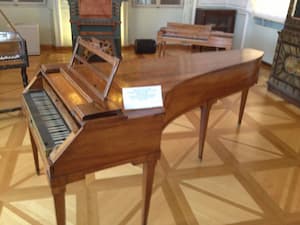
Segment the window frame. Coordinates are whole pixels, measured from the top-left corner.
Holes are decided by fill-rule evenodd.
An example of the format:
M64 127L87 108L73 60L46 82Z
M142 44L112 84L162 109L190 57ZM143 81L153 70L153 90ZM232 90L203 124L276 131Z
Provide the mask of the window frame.
M183 8L184 2L184 0L179 0L180 2L180 4L161 4L161 0L155 0L156 2L156 4L141 4L137 3L137 0L133 0L133 6L139 8L139 7L142 8Z
M40 2L34 1L29 1L31 0L25 1L24 2L20 0L0 0L0 5L5 5L9 6L11 5L16 6L20 5L25 6L41 6L46 5L47 0L40 0Z

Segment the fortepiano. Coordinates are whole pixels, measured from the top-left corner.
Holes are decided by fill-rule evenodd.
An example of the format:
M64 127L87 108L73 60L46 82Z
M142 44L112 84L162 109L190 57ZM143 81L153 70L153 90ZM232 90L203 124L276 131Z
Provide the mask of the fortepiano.
M217 98L223 97L238 91L247 90L257 82L259 66L263 53L257 50L249 49L219 52L202 53L150 60L120 61L116 58L102 52L94 46L92 42L85 41L79 38L69 64L42 65L40 70L23 92L24 113L28 122L36 170L39 174L39 167L38 154L41 156L49 181L54 199L57 223L59 225L66 224L65 217L65 203L64 194L68 183L83 179L87 173L126 163L138 164L143 162L143 199L142 220L141 224L146 225L150 202L155 165L160 156L160 145L163 128L176 117L189 110ZM161 85L163 92L164 107L135 110L125 110L122 101L122 88L148 85ZM100 56L105 61L90 64L76 52L81 46Z
M19 68L21 69L21 75L24 88L28 84L28 80L27 76L26 69L29 65L26 42L16 30L13 25L8 19L0 8L0 70L5 70ZM22 109L19 107L14 107L16 108L2 109L1 108L0 113L10 112Z
M26 42L16 30L13 25L4 14L0 8L0 70L3 70L17 68L21 68L21 72L23 84L24 88L28 84L28 80L26 72L26 68L29 64L27 52Z
M185 44L201 46L220 48L224 48L224 49L228 50L232 49L233 35L234 34L221 31L212 31L212 25L197 25L178 23L170 22L167 23L167 27L163 27L158 31L157 36L157 41L159 56L165 55L165 52L167 43L180 44Z

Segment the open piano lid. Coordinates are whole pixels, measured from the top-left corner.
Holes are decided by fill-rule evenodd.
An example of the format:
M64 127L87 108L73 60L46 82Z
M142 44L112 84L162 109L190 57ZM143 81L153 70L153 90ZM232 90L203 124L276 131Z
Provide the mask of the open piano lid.
M19 43L23 40L19 33L16 30L14 26L2 11L0 8L0 60L12 60L20 58L20 49L21 47Z

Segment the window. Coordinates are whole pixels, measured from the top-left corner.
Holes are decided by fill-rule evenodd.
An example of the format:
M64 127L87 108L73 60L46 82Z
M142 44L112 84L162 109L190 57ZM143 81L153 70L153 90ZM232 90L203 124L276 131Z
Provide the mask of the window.
M0 0L0 4L15 4L13 5L20 4L45 4L46 0Z
M283 23L285 20L288 10L290 0L282 0L278 1L270 0L251 0L251 7L253 12L255 16L273 21Z
M166 7L164 6L171 7L179 7L183 6L183 0L134 0L134 4L135 6L144 7L148 7L146 6L153 7Z

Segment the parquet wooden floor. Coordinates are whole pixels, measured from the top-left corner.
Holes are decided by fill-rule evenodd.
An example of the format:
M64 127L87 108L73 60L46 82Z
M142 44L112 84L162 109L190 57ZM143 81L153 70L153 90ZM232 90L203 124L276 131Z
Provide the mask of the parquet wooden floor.
M262 66L260 72L260 81L250 91L242 124L237 128L237 119L239 103L239 94L232 95L217 102L212 108L203 161L197 159L197 142L200 112L197 108L178 118L165 129L161 145L162 155L156 170L155 181L150 210L149 225L300 225L300 109L286 102L266 90L266 82L269 71L268 67ZM54 205L45 174L38 177L35 173L28 131L21 112L0 114L0 225L50 225L55 224ZM140 166L125 165L89 174L85 180L67 185L67 216L68 224L87 225L139 225L141 205L141 176L142 170ZM0 71L0 109L19 105L22 88L19 70ZM71 50L42 50L42 56L30 56L29 79L33 76L41 63L60 62L67 62L71 54ZM140 57L158 57L151 55L136 56L130 48L124 51L124 60ZM168 55L183 54L191 54L185 49L177 48L166 51Z

